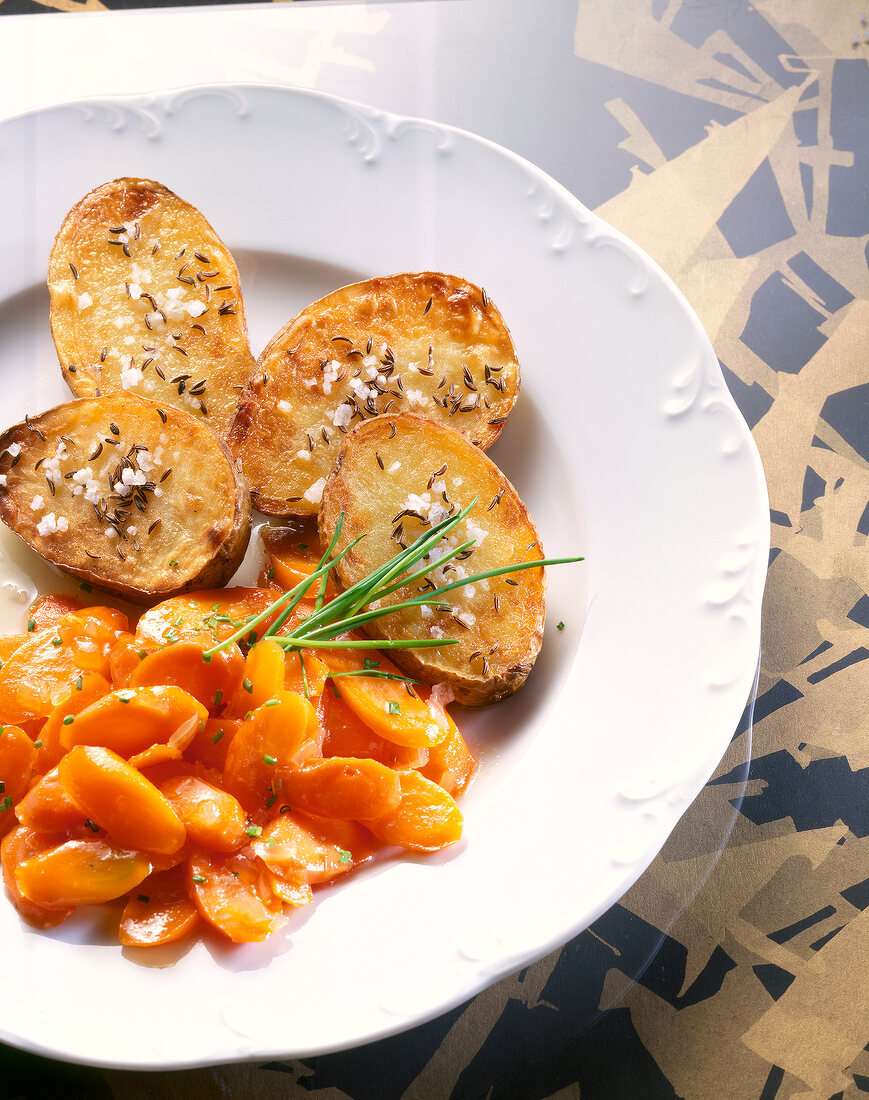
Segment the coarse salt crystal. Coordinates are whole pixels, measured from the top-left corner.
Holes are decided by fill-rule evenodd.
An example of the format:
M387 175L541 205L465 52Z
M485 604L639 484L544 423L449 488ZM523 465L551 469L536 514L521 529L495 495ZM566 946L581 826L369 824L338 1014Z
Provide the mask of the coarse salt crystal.
M306 449L300 449L297 453L297 458L303 461L308 461L311 457L311 452Z
M142 370L134 366L130 366L122 370L120 376L121 383L124 390L130 389L138 385L143 379L143 374Z
M308 488L303 494L304 498L312 503L320 503L325 485L325 478L321 477Z
M116 537L116 532L114 528L110 526L106 529L104 533L107 538L111 539Z
M277 407L281 412L288 413L292 411L293 405L288 401L283 399L278 401Z
M124 327L125 322L124 318L120 316L116 316L113 320L113 323L116 328L120 330Z
M429 635L434 638L441 638L445 635L442 629L436 624L429 627Z
M44 537L49 534L55 534L58 530L56 515L52 512L42 517L37 526L37 531L39 535Z
M7 449L8 454L13 457L17 457L21 452L21 446L17 442L13 442Z
M454 613L454 617L460 622L467 627L472 627L476 622L476 617L472 612L462 610Z
M205 313L207 308L204 302L200 300L196 300L184 303L184 307L189 315L192 317L198 317Z
M421 605L420 610L422 618L427 619L433 618L434 614L433 610L427 605Z
M389 467L387 472L391 473L395 473L399 469L401 468L401 463L398 461L394 461Z
M7 476L4 474L0 474L0 486L6 487L7 483Z
M349 425L353 415L353 410L349 404L343 403L335 409L332 422L335 427L345 427Z
M362 360L362 366L369 367L374 366L378 363L377 357L373 355L369 355Z
M419 390L405 390L405 396L411 408L422 407L428 404L429 400L423 391Z
M88 292L84 292L78 296L78 309L83 310L89 308L93 303L92 297Z
M32 510L36 511L41 510L44 506L44 498L40 495L36 495L33 499L30 506Z
M128 526L126 530L128 535L132 536L136 536L138 530L136 526Z

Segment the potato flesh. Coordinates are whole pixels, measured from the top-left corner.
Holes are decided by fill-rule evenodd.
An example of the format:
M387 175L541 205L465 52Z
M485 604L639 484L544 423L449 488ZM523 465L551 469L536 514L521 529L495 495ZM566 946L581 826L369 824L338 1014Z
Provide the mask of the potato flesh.
M362 532L366 536L336 567L344 587L355 583L429 528L407 510L420 512L436 523L452 502L458 511L476 497L479 503L448 538L450 547L475 539L470 556L445 567L433 566L428 578L437 586L512 563L542 558L537 532L515 489L487 457L449 428L407 413L370 420L346 438L337 467L327 482L320 511L321 540L330 542L341 511L345 514L336 553ZM369 624L371 636L399 639L456 638L457 645L390 651L390 656L404 669L432 683L448 682L460 702L477 706L511 694L522 685L536 658L542 637L544 613L543 569L529 569L467 585L440 596L432 589L432 602L445 601L450 610L408 608ZM396 592L387 602L419 596L423 581Z
M58 235L50 260L51 325L64 377L75 395L85 397L126 390L184 409L223 435L235 413L239 393L256 366L249 348L237 268L229 251L200 212L157 182L123 178L96 188L70 211Z
M308 307L275 336L259 358L257 372L240 404L238 417L230 433L230 445L242 463L256 507L270 515L316 514L321 483L329 474L344 434L374 414L405 409L448 422L470 441L485 449L497 438L518 394L519 367L510 335L496 307L480 288L452 276L429 272L375 278L340 289Z
M26 542L49 561L70 573L135 599L154 598L209 583L224 583L243 554L249 532L249 501L234 463L215 433L188 415L129 394L69 402L8 430L0 438L0 469L7 483L0 487L0 516Z

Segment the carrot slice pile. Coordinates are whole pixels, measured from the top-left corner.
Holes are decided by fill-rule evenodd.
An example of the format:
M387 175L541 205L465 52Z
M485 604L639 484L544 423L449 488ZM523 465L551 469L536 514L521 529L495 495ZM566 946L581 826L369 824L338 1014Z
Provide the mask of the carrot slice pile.
M282 583L293 584L316 569L320 552L308 533L271 540L263 586L194 593L168 600L146 611L136 624L112 607L82 607L71 597L44 597L31 610L27 634L0 637L0 863L8 896L23 918L41 929L56 926L82 906L120 900L119 941L129 947L161 946L210 929L237 943L261 941L276 931L289 912L312 901L314 891L366 864L388 845L431 852L455 843L462 834L462 817L455 800L476 773L476 760L448 713L428 699L428 689L405 683L390 660L371 650L286 651L265 633L269 619L217 652L207 653L272 604ZM289 625L312 612L312 599L296 607Z

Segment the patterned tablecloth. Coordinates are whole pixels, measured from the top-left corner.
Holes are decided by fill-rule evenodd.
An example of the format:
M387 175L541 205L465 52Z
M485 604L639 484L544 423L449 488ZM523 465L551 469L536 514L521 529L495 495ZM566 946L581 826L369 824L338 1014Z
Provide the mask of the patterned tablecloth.
M432 4L346 5L340 22L325 22L327 5L304 3L285 9L284 33L291 36L297 11L301 60L263 64L258 76L310 85L480 131L532 159L649 252L684 291L709 333L730 387L759 446L769 485L772 531L760 675L753 715L747 711L720 766L648 872L619 904L566 947L418 1030L353 1051L298 1061L149 1075L66 1066L3 1050L0 1097L320 1097L336 1100L677 1097L746 1100L850 1100L869 1091L869 477L869 22L856 1L829 0L548 0L536 3L443 0L436 19L447 78L434 63L400 68L404 82L415 72L424 88L414 98L387 80L390 54L412 42ZM127 0L0 0L0 13L139 7ZM249 79L259 71L247 37L244 62L223 75ZM0 21L0 43L13 24L73 22L61 16Z

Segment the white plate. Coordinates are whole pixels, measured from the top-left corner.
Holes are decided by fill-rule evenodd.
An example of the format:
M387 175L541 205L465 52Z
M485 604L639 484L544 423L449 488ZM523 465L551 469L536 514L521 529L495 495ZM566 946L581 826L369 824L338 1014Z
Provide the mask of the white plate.
M224 86L51 108L0 125L0 360L6 423L65 398L48 329L45 271L53 236L70 206L97 183L125 174L156 178L202 209L239 259L255 353L298 308L339 285L373 274L432 268L457 273L485 286L510 325L523 366L522 398L493 454L531 506L549 556L586 553L587 564L550 570L548 637L528 686L514 700L462 720L485 755L482 775L463 801L466 835L458 850L374 868L329 891L268 944L219 950L198 944L169 970L137 966L100 930L99 917L45 934L22 925L9 904L0 905L4 966L0 1039L59 1058L125 1067L180 1066L331 1051L381 1037L433 1017L568 940L614 903L647 866L721 757L748 695L758 653L760 609L768 546L767 500L759 457L723 381L713 350L687 303L653 262L532 165L480 138L431 123L397 117L321 95L278 88ZM23 572L37 576L35 559L22 551Z

